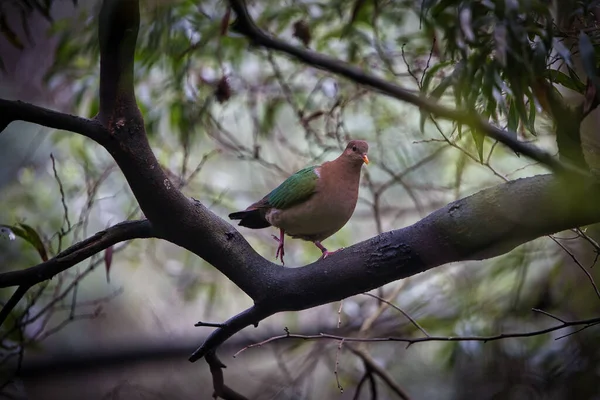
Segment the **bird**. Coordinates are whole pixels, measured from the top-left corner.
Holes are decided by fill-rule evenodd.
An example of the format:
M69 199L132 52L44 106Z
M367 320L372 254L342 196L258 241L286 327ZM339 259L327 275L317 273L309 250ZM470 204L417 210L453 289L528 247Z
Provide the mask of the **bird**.
M271 235L278 243L275 259L279 258L284 266L284 239L285 235L313 242L321 251L323 259L334 253L328 250L320 243L341 229L352 216L357 202L362 164L369 164L367 142L363 140L351 140L338 158L320 165L303 168L288 178L260 200L252 204L244 210L229 214L230 220L239 220L239 226L255 229L262 229L272 226L279 229L279 237Z

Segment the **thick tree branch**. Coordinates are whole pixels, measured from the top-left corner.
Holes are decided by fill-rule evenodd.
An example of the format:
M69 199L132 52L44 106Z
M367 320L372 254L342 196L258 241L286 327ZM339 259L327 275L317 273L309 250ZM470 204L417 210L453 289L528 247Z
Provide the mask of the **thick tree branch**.
M249 14L244 0L229 0L231 7L236 13L235 29L247 37L255 45L285 53L302 62L314 67L342 76L355 82L372 88L387 96L412 104L427 112L439 117L461 123L481 132L493 139L502 143L516 152L520 153L547 166L555 172L572 172L581 175L589 175L584 171L570 163L560 161L548 153L530 144L517 140L517 134L500 129L492 125L472 112L448 108L415 94L400 86L371 74L338 59L293 45L269 35L258 27Z
M230 337L241 330L250 325L258 326L258 323L263 319L275 313L274 308L271 307L263 309L259 306L254 306L249 309L233 317L224 323L207 338L199 349L198 349L190 356L189 360L193 362L205 356L209 353L213 351L222 343Z
M98 119L110 130L116 124L121 124L126 121L122 118L135 119L139 124L141 117L136 102L134 92L134 56L140 18L139 9L139 2L135 0L104 0L102 6L99 18L99 41L101 56L100 87L100 105Z
M19 101L15 101L0 99L0 134L11 122L20 120L56 129L69 131L80 134L99 142L107 136L107 132L99 122L93 119L84 118L56 111Z
M598 187L546 175L514 181L481 191L471 196L449 204L409 227L385 233L340 251L333 256L301 268L256 268L266 281L261 292L264 296L255 301L258 308L269 305L264 311L269 315L281 311L301 310L335 301L374 289L392 281L408 277L441 265L457 261L486 259L506 253L519 245L541 236L573 227L600 222L600 209L596 206L600 191ZM189 360L193 361L210 351L232 335L234 325L242 329L254 322L245 317L246 312L230 319L224 328L218 328ZM253 260L238 264L238 268L247 268ZM239 247L245 249L245 244Z
M15 286L31 286L48 279L111 246L124 241L139 238L157 237L149 220L142 220L140 221L128 221L120 223L97 233L91 237L80 242L68 248L51 259L47 261L26 269L7 272L0 274L0 288Z

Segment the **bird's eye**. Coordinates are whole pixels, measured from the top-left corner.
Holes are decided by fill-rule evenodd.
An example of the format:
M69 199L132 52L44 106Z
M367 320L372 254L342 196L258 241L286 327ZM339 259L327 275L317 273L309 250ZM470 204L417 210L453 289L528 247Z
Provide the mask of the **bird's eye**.
M356 152L357 151L357 147L355 146L353 146L352 149L352 151Z

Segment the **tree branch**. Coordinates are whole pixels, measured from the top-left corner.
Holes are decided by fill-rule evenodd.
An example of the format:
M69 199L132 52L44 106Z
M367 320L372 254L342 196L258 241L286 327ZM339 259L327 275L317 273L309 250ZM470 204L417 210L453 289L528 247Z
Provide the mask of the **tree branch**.
M339 251L335 255L300 268L257 268L258 273L267 279L264 287L259 278L261 298L255 299L256 307L270 306L264 309L265 314L271 315L277 312L301 310L328 303L371 290L393 281L411 276L438 266L456 261L487 259L506 253L521 244L547 234L600 221L600 211L596 201L600 193L599 187L564 180L550 175L542 175L510 182L485 190L447 205L409 227L384 233L373 238ZM226 324L228 328L219 328L189 360L194 361L214 348L232 335L235 328L242 329L252 323L246 319L245 324ZM249 268L254 261L237 264L240 269ZM230 276L235 283L236 276Z
M201 347L196 350L188 359L192 362L204 357L215 349L222 343L230 337L241 330L250 325L258 326L259 321L275 313L269 309L261 309L261 307L256 305L231 318L216 329L204 342Z
M102 125L97 120L80 117L44 108L20 101L15 101L0 99L0 134L11 122L20 120L56 129L69 131L80 134L99 142L107 136L107 132Z
M370 371L378 376L385 382L392 392L393 392L400 398L406 400L410 400L411 398L406 392L394 379L390 374L373 359L371 355L366 352L365 350L357 348L353 346L347 346L350 350L353 353L361 359L365 365L366 369Z
M545 165L555 172L571 172L580 175L589 176L587 172L568 162L562 162L548 153L535 146L517 140L517 134L495 127L474 113L462 110L448 108L415 94L400 86L371 74L338 59L293 45L270 36L257 26L249 14L244 0L228 0L231 7L237 15L237 19L234 24L234 28L249 39L254 45L282 52L306 64L344 77L356 83L370 87L385 95L414 105L431 114L469 126L502 143L513 150Z
M31 285L27 284L21 284L16 290L5 305L4 305L0 311L0 326L2 325L10 313L24 296L31 287Z
M357 337L348 337L324 333L313 335L292 334L288 332L283 335L273 336L260 342L244 347L233 356L236 357L241 353L253 347L260 347L266 344L286 339L317 340L344 340L344 342L375 343L373 342L401 342L406 343L408 348L411 344L434 341L441 342L457 342L470 341L487 342L501 340L509 338L519 338L532 337L541 335L573 326L579 326L583 325L584 329L593 326L600 324L600 317L590 318L590 319L570 321L565 321L560 324L547 328L538 330L525 332L503 333L487 336L425 336L416 338L391 336L387 337L375 337L371 338Z
M213 377L213 384L214 390L213 397L216 398L220 397L226 400L247 400L247 398L228 387L224 382L223 369L227 367L221 362L214 351L213 351L206 355L206 360L209 365L210 370Z
M68 248L51 259L47 261L26 269L7 272L0 274L0 288L15 286L20 285L31 286L48 279L111 246L117 243L132 239L156 237L155 233L149 220L141 220L139 221L126 221L113 226L97 233L91 237L80 242Z
M140 19L138 0L104 0L102 6L99 17L99 28L98 33L101 57L100 82L100 102L98 118L108 130L112 130L114 124L121 124L128 120L134 119L138 124L142 118L136 103L134 91L134 55Z

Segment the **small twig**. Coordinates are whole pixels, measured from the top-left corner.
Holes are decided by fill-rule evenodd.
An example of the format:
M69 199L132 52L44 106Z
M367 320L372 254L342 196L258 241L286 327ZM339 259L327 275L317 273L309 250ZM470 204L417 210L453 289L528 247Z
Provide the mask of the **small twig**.
M415 75L411 69L410 65L405 56L405 52L404 49L406 45L405 42L401 47L401 56L404 63L410 76L413 78L419 88L421 88L420 83L420 79Z
M371 395L371 400L377 400L378 396L377 387L374 374L369 370L370 373L369 373L368 377L370 385Z
M591 244L594 248L596 255L595 254L594 260L590 268L593 268L598 260L598 259L600 255L600 244L590 237L580 228L577 228L573 230L577 233Z
M58 174L55 163L55 159L53 155L54 154L50 154L50 157L52 161L52 166L55 179L56 180L58 184L61 197L61 202L63 207L64 215L65 220L67 224L67 231L71 231L71 225L68 214L68 208L66 204L65 198L65 194L62 182Z
M566 321L550 313L540 309L534 308L532 308L532 311L540 313L545 315L558 321L562 323L566 323Z
M200 161L194 170L186 178L183 174L179 187L180 189L186 186L202 169L208 160L215 155L220 153L222 151L219 149L215 149L203 155Z
M215 352L209 352L205 357L207 364L208 362L213 379L213 384L214 390L213 397L216 398L220 397L225 400L247 400L247 398L228 387L224 382L224 375L222 370L226 367L218 358Z
M568 254L571 258L580 268L585 274L592 285L595 292L598 298L600 299L600 292L592 276L586 269L579 261L576 256L557 240L552 236L550 235L548 236Z
M372 297L377 299L381 302L385 303L402 313L409 321L427 337L431 337L430 336L424 328L406 312L399 307L392 303L386 300L379 296L369 293L363 293L364 295Z
M336 353L335 364L334 374L336 378L336 380L337 386L341 393L345 392L339 380L339 375L338 371L339 365L339 356L341 352L344 341L344 339L341 339L339 343Z
M218 323L212 323L199 321L193 326L198 327L210 327L221 328L225 326L224 324Z
M409 345L417 343L437 341L444 342L478 341L483 342L487 342L500 340L508 338L521 338L537 336L566 328L571 326L588 325L593 326L600 323L600 317L583 320L566 321L558 325L547 328L534 331L509 333L501 333L496 335L484 336L428 336L415 338L390 336L386 337L363 338L357 337L347 337L324 333L313 335L290 334L288 330L285 335L273 336L260 342L249 345L238 351L234 356L235 358L241 353L250 348L259 347L272 342L284 339L319 340L325 339L334 340L343 340L346 342L362 342L366 343L385 342L403 342Z
M343 307L343 302L344 302L343 298L340 302L340 305L338 309L338 315L337 328L339 329L341 325L341 315Z
M574 331L555 338L555 340L559 340L569 336L573 335L582 331L593 326L600 324L600 322L596 322L596 323L589 324Z
M27 292L31 286L27 284L21 284L17 289L10 298L4 305L0 311L0 326L2 325L10 313L16 306L23 297Z
M363 375L358 383L354 393L353 400L358 400L359 398L362 387L364 384L368 379L370 373L367 369Z
M349 350L359 357L364 363L367 370L381 378L388 386L392 391L398 395L401 399L406 400L410 400L410 396L406 392L395 380L388 371L384 368L375 362L375 361L367 351L363 349L358 349L352 346L348 346Z
M429 54L426 64L425 68L423 69L421 77L419 83L419 87L422 88L424 78L430 66L430 62L432 58L436 44L437 39L434 35L434 37L432 41L432 45Z

